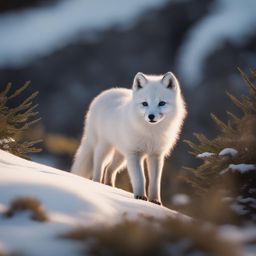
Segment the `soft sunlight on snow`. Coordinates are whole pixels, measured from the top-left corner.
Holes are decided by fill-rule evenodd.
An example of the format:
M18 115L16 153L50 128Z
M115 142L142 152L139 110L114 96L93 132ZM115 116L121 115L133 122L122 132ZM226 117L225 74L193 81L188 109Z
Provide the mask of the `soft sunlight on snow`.
M256 17L255 13L256 7L256 0L250 0L244 1L238 0L218 0L212 5L211 13L194 25L188 34L187 39L180 49L180 53L178 59L178 68L181 76L183 77L184 81L187 85L194 86L201 80L201 72L203 72L203 64L206 59L214 50L222 45L226 41L231 41L237 44L243 44L251 34L255 33L256 27Z
M132 194L119 189L114 188L59 170L19 158L6 152L0 150L0 237L0 241L8 250L22 252L26 255L74 255L74 251L78 249L77 244L57 239L57 236L80 225L86 226L93 225L111 225L123 219L124 215L128 218L137 218L140 214L162 218L166 216L177 217L182 218L183 215L152 203L134 199ZM22 214L9 219L5 219L2 214L13 199L26 196L31 196L40 200L51 221L44 223L40 223L29 219L27 215Z
M84 0L68 1L66 0L52 6L47 7L35 8L18 12L2 15L0 17L0 33L1 37L0 44L0 66L13 65L21 65L39 56L43 56L49 54L73 41L75 37L81 35L80 31L103 29L115 24L124 25L128 22L134 22L134 19L143 11L149 8L159 7L167 1L165 0L133 0L127 1L109 0L105 3L99 0Z

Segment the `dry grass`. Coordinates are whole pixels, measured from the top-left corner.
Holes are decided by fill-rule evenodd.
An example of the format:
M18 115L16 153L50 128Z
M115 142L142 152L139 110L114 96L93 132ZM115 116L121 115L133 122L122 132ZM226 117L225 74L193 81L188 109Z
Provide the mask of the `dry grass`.
M47 221L48 219L47 215L41 204L41 202L35 198L31 197L20 197L15 199L10 203L9 209L8 207L7 211L3 214L8 218L10 218L12 217L18 213L24 211L30 211L31 213L31 218L36 221L43 222Z
M62 236L62 238L87 242L82 255L87 255L89 249L89 255L101 255L144 256L153 255L166 256L177 256L202 255L235 256L240 255L238 246L220 237L216 229L202 224L198 222L186 222L176 219L171 218L163 220L157 220L143 217L142 219L135 221L127 220L114 226L88 229L84 228L79 228Z
M65 136L57 134L47 134L44 139L44 143L47 149L48 150L53 153L56 154L65 154L73 157L79 145L79 141L75 139Z

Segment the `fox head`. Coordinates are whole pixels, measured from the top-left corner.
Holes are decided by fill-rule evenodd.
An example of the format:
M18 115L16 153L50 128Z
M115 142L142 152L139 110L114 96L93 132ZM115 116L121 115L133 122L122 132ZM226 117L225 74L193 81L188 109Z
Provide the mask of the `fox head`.
M179 84L178 81L172 72L167 72L166 74L158 76L146 75L140 72L135 75L133 86L133 100L134 106L138 114L148 123L153 125L159 123L167 118L171 118L175 115L177 108L178 99L180 92Z

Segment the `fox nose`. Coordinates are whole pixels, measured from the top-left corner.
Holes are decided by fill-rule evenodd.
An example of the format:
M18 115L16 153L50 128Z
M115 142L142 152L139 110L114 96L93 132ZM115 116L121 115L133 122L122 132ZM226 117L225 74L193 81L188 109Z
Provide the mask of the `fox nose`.
M148 114L148 118L152 121L153 119L154 121L155 115L151 114L149 116Z

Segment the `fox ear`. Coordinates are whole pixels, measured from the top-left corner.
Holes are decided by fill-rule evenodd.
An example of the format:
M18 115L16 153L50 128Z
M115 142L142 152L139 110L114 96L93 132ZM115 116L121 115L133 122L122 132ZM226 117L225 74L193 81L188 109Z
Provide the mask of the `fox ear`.
M162 82L167 88L171 89L175 89L178 83L177 79L173 73L172 72L168 72L163 76L162 81Z
M133 83L133 88L134 90L138 90L142 88L144 88L142 87L146 84L147 80L145 76L142 72L139 72L135 75Z

